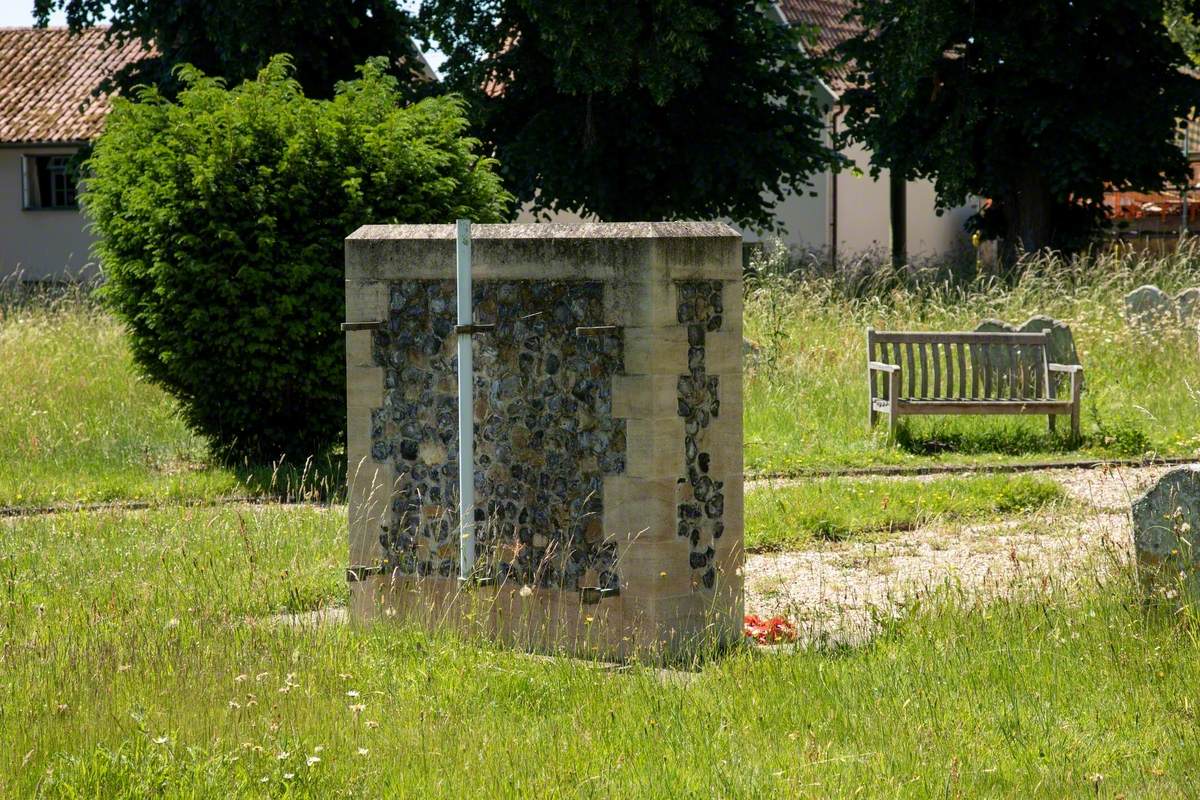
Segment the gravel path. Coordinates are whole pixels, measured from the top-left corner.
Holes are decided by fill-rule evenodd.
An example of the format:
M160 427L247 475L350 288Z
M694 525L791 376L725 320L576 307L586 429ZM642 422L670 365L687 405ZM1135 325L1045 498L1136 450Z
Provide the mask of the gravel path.
M1091 579L1129 560L1131 540L1128 504L1173 466L1099 468L1088 470L1049 470L1035 474L1057 481L1078 504L1065 512L1053 510L1005 521L982 524L939 525L896 534L881 542L824 542L803 551L748 555L746 566L746 611L763 615L783 614L800 626L803 641L859 641L870 636L877 616L893 614L927 593L948 586L969 596L990 596L1037 588L1053 577L1054 581ZM770 486L759 483L751 491L771 491ZM947 476L927 476L921 480L936 480Z

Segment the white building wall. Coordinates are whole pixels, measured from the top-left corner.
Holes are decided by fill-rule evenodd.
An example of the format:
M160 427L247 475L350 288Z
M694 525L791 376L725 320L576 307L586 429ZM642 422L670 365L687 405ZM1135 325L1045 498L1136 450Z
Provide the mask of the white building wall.
M25 280L60 280L94 274L96 270L89 253L94 239L85 228L86 219L80 210L26 210L22 208L22 180L21 163L23 155L37 155L74 154L74 148L0 146L0 280L19 272Z
M817 197L792 195L776 206L776 215L787 230L780 238L787 244L802 249L826 251L831 237L832 181L837 181L837 222L839 259L851 258L872 251L891 251L889 172L884 169L876 180L869 173L869 154L863 146L857 144L842 151L859 169L847 169L834 176L827 172L814 177L810 191L816 193ZM940 217L936 214L935 191L931 181L909 182L907 192L907 248L910 259L918 260L956 253L969 246L969 238L964 226L975 207L962 207L948 210ZM746 241L758 241L761 237L746 230Z

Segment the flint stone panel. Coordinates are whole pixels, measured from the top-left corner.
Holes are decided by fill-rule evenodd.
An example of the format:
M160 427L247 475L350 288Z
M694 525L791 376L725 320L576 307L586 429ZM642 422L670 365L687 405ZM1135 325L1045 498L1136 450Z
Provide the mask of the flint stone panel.
M391 478L382 514L359 492L351 494L351 553L379 553L374 577L350 584L356 617L387 611L441 624L486 624L493 633L536 649L572 648L586 640L611 658L645 647L674 647L690 637L736 640L741 628L741 507L724 502L729 485L742 482L741 459L715 458L712 447L741 447L740 351L726 347L720 376L710 373L710 338L741 337L740 236L715 223L632 223L624 224L475 226L472 232L475 321L496 327L473 337L477 555L492 585L456 591L459 549L455 255L453 226L366 226L347 239L347 310L385 323L374 334L357 331L350 352L356 369L378 372L371 397L349 384L350 427L366 434L355 437L347 457ZM498 607L464 613L463 592L525 610L525 623L499 619ZM724 392L735 401L734 413L721 413ZM669 503L667 513L637 514ZM626 330L636 337L634 350L627 349Z

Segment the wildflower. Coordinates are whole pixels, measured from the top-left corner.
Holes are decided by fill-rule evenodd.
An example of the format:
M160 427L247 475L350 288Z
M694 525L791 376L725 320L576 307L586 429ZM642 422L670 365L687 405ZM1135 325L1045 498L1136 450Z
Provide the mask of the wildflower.
M276 756L277 760L282 761L287 759L290 755L290 753L286 751L280 751Z
M360 696L360 693L356 690L348 690L345 695L352 698L356 698Z
M352 679L352 675L348 673L339 673L338 677L343 680L348 680Z
M245 674L240 674L235 677L235 683L242 683L249 677Z
M318 745L314 748L314 752L317 753L323 752L324 748L324 746L322 745Z
M180 619L174 617L169 619L165 626L168 628L176 628L180 623Z
M306 758L306 766L311 767L320 762L321 758L315 755L312 755Z
M131 665L127 664L122 664L117 667L117 672L120 673L127 671L131 669Z
M268 776L264 776L259 779L260 784L261 783L266 783L270 780Z
M372 720L367 720L365 724L369 729L375 729L379 727L379 722Z
M283 777L286 780L291 780L295 777L294 773L289 772L284 774Z
M169 739L167 736L161 736L157 737L153 740L155 744L164 745L168 743Z
M270 675L268 672L260 672L255 677L255 681L260 682Z
M521 587L518 593L520 597L528 597L533 594L533 590L531 586L525 585Z
M365 757L369 755L369 749L361 747L357 749L357 755Z
M365 704L361 703L349 705L349 709L353 712L357 714L363 712L365 709Z
M232 698L229 702L229 707L236 710L241 708L241 704L237 701Z

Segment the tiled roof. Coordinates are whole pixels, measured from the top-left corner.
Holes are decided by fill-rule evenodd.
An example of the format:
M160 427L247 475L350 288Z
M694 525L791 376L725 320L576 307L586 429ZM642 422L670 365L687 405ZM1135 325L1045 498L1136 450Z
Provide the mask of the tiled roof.
M98 136L109 108L107 96L93 96L93 92L102 81L126 65L143 57L145 53L140 43L134 41L104 46L106 28L90 28L73 35L66 28L0 28L0 143L43 143L88 141Z
M818 41L811 49L815 55L825 55L843 42L861 32L863 27L856 21L848 21L844 19L854 6L854 0L779 0L778 7L788 24L805 24L815 26L818 30ZM829 76L831 88L840 93L845 87L849 69L838 66Z

